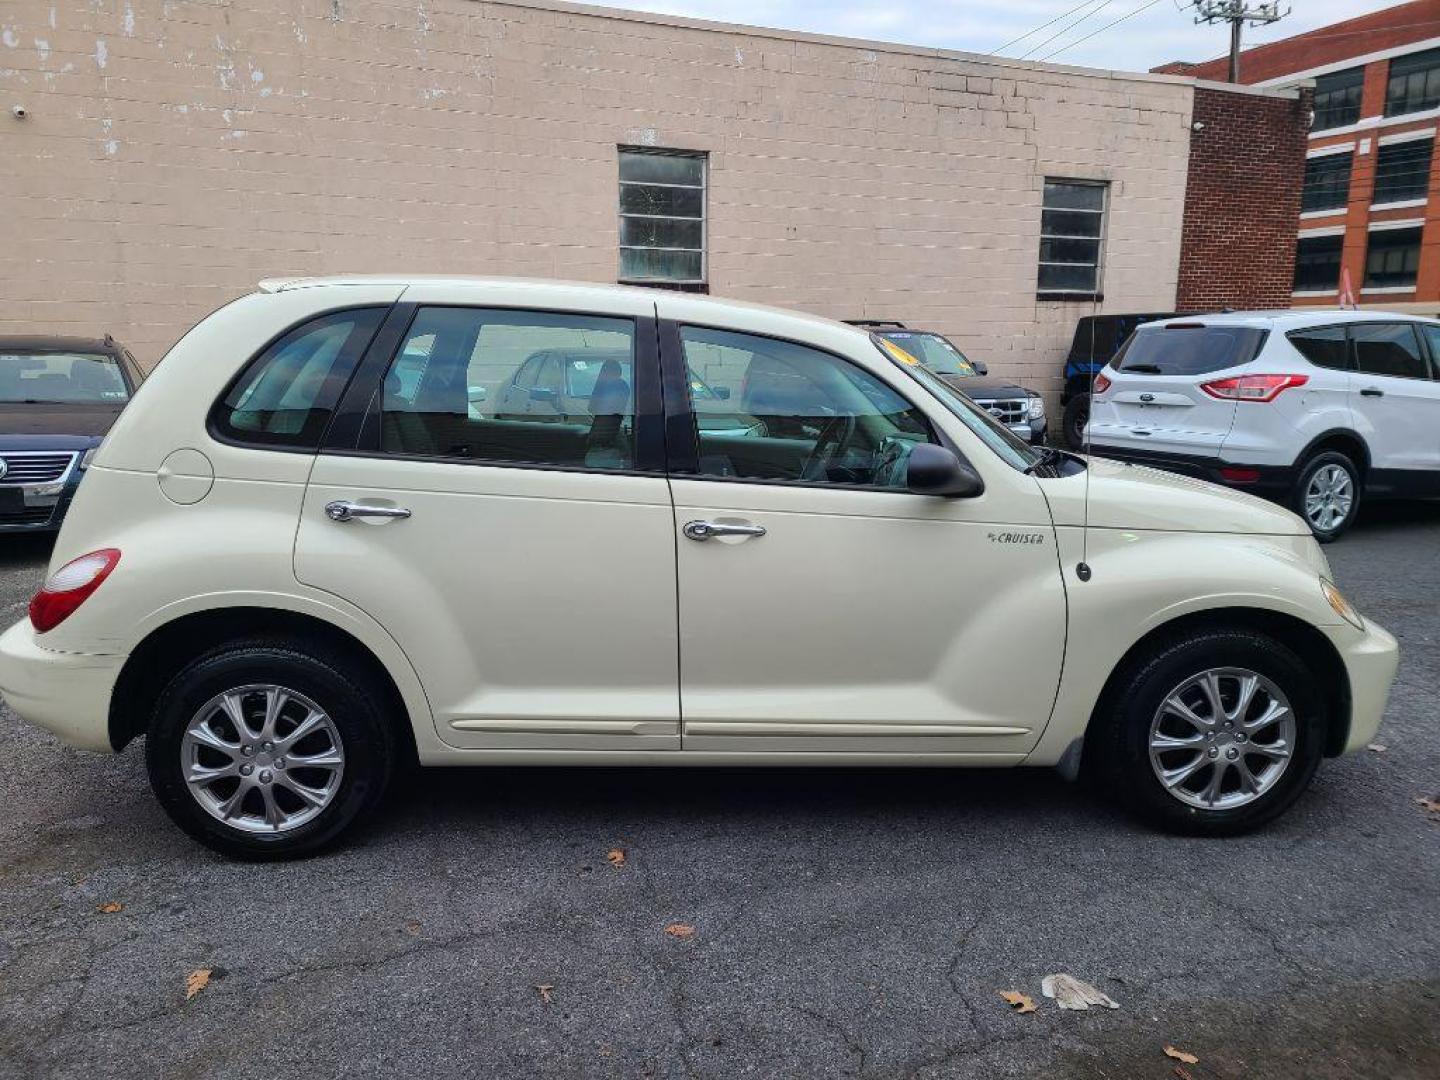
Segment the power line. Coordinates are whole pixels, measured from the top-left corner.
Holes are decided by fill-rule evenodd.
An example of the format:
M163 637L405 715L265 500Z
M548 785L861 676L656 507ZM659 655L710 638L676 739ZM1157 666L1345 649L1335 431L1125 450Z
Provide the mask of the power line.
M1054 23L1071 15L1095 2L1095 0L1084 0L1075 7L1063 13L1052 18L1044 23L992 50L992 54L996 55L1054 24Z
M1161 0L1148 0L1148 2L1104 26L1080 38L1065 45L1040 59L1040 62L1045 62L1058 55L1137 15L1161 2Z
M1022 60L1027 58L1045 47L1058 38L1076 28L1099 13L1102 9L1109 5L1114 0L1103 0L1098 6L1091 9L1044 40L1029 49L1017 58Z

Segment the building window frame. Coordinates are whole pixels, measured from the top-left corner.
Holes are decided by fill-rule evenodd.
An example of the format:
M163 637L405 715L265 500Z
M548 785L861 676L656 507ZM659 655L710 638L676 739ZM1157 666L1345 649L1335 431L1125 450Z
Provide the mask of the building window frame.
M1364 66L1358 66L1316 77L1313 105L1314 118L1311 130L1315 132L1348 126L1359 121L1361 111L1364 77Z
M1431 110L1440 105L1440 47L1410 54L1391 59L1387 75L1386 92L1383 116L1390 117Z
M1377 148L1372 204L1385 204L1427 199L1428 195L1434 143L1433 138L1381 143Z
M1423 241L1423 224L1392 228L1372 228L1368 233L1362 289L1411 290L1416 284Z
M1302 186L1301 213L1333 210L1342 210L1347 206L1353 163L1353 151L1347 150L1342 153L1318 155L1307 158Z
M708 207L709 153L702 151L620 145L617 149L618 184L617 191L618 282L691 291L705 291L708 281ZM699 165L697 182L676 182L627 176L626 164L641 158L664 158L694 161ZM663 244L627 242L627 234L633 226L626 223L648 222L672 224L697 223L699 237L695 244ZM664 252L695 255L696 273L672 275L627 271L627 252ZM698 192L698 211L693 214L673 212L646 212L635 208L644 201L643 189L649 189L652 198L660 192L674 192L677 203L682 192Z
M1328 294L1338 292L1342 264L1344 240L1343 233L1329 233L1317 235L1300 236L1297 241L1293 286L1293 292L1299 294L1311 293ZM1333 274L1319 272L1315 269L1322 266L1333 266Z
M1111 204L1110 181L1046 176L1043 181L1037 276L1037 300L1103 300L1104 259ZM1057 247L1092 244L1094 248L1094 258L1081 260L1055 258ZM1059 280L1065 268L1090 269L1090 287ZM1076 189L1099 190L1098 207L1077 205L1090 200L1072 195ZM1095 221L1092 229L1089 218Z

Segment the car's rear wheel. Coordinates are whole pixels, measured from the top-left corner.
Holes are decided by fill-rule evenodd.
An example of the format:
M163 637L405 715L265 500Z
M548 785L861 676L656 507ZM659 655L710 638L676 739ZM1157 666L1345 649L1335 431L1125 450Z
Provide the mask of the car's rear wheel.
M1080 451L1084 450L1084 429L1089 420L1090 399L1088 394L1080 393L1072 396L1063 407L1063 433L1066 444L1071 450Z
M147 765L154 793L173 820L192 837L222 854L251 859L282 858L311 854L331 844L381 800L395 766L394 738L379 705L386 700L367 670L343 654L305 650L291 642L258 640L232 643L199 657L174 676L158 698L147 739Z
M1309 785L1323 753L1325 714L1312 674L1296 654L1276 639L1253 631L1216 629L1167 642L1120 673L1091 741L1102 783L1143 817L1167 830L1198 835L1233 835L1257 828L1284 812Z
M1338 451L1324 451L1309 459L1299 471L1292 499L1293 508L1304 517L1317 539L1323 543L1333 541L1350 526L1358 512L1361 492L1359 469L1348 456Z

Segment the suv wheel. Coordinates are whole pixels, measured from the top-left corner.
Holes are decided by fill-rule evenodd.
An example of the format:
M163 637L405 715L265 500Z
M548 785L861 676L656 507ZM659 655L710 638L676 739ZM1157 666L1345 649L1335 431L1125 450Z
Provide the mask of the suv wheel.
M1196 835L1233 835L1257 828L1284 812L1309 785L1323 753L1325 710L1314 689L1314 678L1300 659L1280 641L1245 630L1211 630L1192 638L1173 641L1123 675L1110 699L1112 715L1097 717L1100 726L1091 745L1096 755L1098 778L1143 817L1167 830Z
M1352 523L1358 511L1360 499L1360 480L1358 470L1349 457L1337 451L1325 451L1308 460L1300 471L1292 499L1294 509L1304 517L1317 539L1323 543L1333 541Z
M304 652L284 641L249 641L226 645L190 663L170 681L158 699L147 740L147 766L154 793L173 820L194 839L223 854L250 859L282 858L310 854L328 845L379 802L392 773L395 754L390 728L376 706L386 698L367 671L340 654Z
M1066 404L1063 411L1063 436L1068 447L1075 451L1084 451L1084 429L1089 417L1090 405L1089 394L1080 393L1072 396Z

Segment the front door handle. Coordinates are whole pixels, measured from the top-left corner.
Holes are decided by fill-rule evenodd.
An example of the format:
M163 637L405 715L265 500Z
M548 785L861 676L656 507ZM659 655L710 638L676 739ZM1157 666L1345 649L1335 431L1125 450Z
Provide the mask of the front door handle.
M375 506L344 501L333 501L324 506L325 513L332 521L345 522L362 517L368 517L394 519L407 519L411 517L411 512L408 508Z
M1384 391L1378 388L1372 387L1367 387L1360 391L1361 396L1372 397L1384 397Z
M682 529L684 536L694 541L705 541L720 536L734 536L763 537L767 532L763 526L747 524L731 524L698 520L685 523Z

